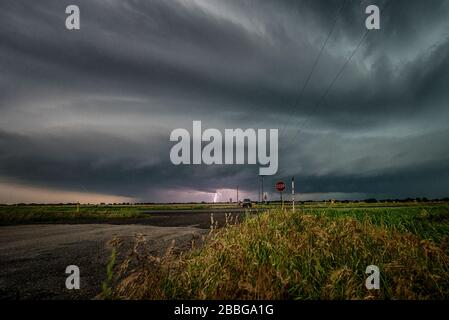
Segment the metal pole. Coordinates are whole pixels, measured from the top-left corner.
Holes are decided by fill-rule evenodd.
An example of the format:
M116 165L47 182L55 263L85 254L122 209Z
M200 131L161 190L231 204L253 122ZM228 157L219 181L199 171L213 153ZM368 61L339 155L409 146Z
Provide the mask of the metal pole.
M262 176L262 202L264 202L264 177L262 174L261 178Z
M281 199L281 208L283 211L284 207L283 194L282 190L280 193Z
M295 190L294 177L292 177L291 182L291 194L292 208L293 213L295 210Z

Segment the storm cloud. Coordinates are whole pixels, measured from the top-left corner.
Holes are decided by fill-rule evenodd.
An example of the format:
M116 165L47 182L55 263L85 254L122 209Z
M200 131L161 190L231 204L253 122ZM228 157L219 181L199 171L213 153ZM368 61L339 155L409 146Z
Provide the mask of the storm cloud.
M427 1L277 0L125 0L73 1L43 0L36 4L28 0L2 0L0 6L0 184L131 198L137 201L209 201L216 190L229 190L239 186L244 194L255 197L258 190L258 166L173 166L169 160L170 132L177 128L191 129L192 121L200 119L207 128L279 128L279 173L266 179L266 190L271 190L275 180L296 176L300 194L341 194L345 197L443 197L449 195L449 2L442 0ZM375 3L382 9L380 30L367 31L365 27L365 7ZM65 8L70 4L79 5L81 13L81 30L69 31L65 28ZM6 193L0 193L0 202L11 202Z

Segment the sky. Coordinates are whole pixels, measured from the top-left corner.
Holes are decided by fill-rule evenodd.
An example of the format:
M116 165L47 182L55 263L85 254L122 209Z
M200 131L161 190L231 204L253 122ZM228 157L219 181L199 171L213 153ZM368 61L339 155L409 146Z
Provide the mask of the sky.
M424 197L449 197L449 0L420 1L268 0L40 0L1 0L0 8L0 203L34 202L175 202L235 200L238 185L241 198L248 197L256 200L259 188L258 165L173 165L170 161L170 132L178 127L192 131L192 121L200 120L205 128L279 129L279 172L264 178L264 189L271 199L277 199L273 183L295 177L299 199L347 199ZM381 29L367 31L365 27L365 8L371 4L381 6ZM81 15L81 30L70 31L65 28L65 8L71 4L79 5Z

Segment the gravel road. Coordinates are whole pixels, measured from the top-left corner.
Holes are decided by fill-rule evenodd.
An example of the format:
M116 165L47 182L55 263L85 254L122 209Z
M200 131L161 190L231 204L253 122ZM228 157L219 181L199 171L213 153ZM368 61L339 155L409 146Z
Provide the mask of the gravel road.
M105 276L105 266L111 252L106 243L116 236L123 240L126 247L132 245L136 233L144 234L152 252L160 252L169 246L174 238L178 248L187 247L193 238L201 237L208 230L191 227L166 227L132 224L128 225L96 224L55 224L51 225L32 225L0 227L0 299L92 299L100 292L101 284ZM65 288L66 275L65 270L68 265L76 265L80 268L81 278L81 290L69 290Z

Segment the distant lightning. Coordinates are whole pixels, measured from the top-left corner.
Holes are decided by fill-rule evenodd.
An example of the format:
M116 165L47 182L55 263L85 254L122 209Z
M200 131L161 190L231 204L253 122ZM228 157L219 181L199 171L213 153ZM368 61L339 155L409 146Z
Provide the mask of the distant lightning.
M217 203L221 193L218 191L216 191L214 195L213 202L216 203Z

